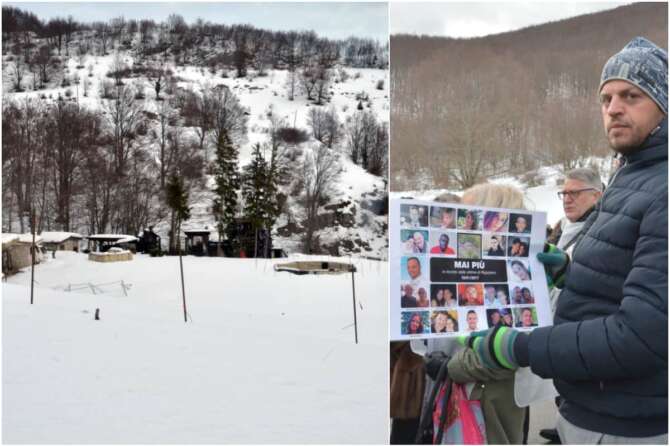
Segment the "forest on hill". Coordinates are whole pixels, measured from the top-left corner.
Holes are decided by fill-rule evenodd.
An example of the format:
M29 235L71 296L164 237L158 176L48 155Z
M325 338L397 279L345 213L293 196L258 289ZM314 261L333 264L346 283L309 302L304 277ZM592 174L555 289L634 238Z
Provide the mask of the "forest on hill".
M519 174L547 165L558 164L568 169L584 164L590 156L606 156L608 152L601 121L596 93L602 68L607 59L635 36L643 36L666 48L668 3L638 3L610 10L530 27L521 30L478 38L462 39L408 35L391 35L391 144L390 177L392 190L435 188L466 188L490 176Z

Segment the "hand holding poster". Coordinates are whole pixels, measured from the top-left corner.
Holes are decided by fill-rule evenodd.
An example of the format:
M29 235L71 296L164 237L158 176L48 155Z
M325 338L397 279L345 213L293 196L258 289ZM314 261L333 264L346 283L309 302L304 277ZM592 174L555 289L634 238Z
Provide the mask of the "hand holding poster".
M391 203L390 223L391 301L390 333L393 340L442 337L460 335L502 324L524 330L551 324L551 314L547 286L543 267L536 259L536 254L542 251L545 239L546 213L394 198Z

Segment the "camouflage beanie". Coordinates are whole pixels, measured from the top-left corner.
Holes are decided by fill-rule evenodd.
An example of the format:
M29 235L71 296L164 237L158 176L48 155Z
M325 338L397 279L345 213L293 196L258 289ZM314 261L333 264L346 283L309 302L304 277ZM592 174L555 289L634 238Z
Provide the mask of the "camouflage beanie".
M624 80L636 86L645 92L654 101L667 116L668 92L668 65L667 52L650 41L642 37L635 37L619 52L612 56L605 65L602 72L600 85L598 91L600 91L605 83L611 80Z

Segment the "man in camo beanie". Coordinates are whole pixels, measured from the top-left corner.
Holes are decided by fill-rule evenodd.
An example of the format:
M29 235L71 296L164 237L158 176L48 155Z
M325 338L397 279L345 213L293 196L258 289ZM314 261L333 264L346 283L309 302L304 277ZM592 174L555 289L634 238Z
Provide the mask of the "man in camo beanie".
M623 80L635 85L647 94L667 116L668 94L668 63L667 52L650 41L642 37L634 37L622 50L611 57L605 65L602 72L600 85L597 91L600 91L605 83L612 80Z

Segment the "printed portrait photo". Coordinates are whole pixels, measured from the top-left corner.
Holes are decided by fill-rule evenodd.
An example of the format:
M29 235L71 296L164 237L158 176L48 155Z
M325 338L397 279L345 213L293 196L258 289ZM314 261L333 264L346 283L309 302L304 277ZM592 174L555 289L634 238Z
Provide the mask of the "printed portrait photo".
M528 214L518 214L512 213L510 217L510 223L509 232L512 233L528 234L531 232L532 216Z
M458 331L458 315L456 310L446 310L444 311L433 311L431 315L431 333L454 333Z
M428 206L421 205L404 204L400 206L400 225L404 228L411 228L428 227Z
M481 259L481 247L482 235L478 234L458 233L458 253L457 257L465 259Z
M435 308L436 307L457 307L457 302L456 285L454 284L449 285L439 284L431 284L431 306Z
M487 233L483 233L483 255L489 257L504 257L506 252L507 237L499 234Z
M486 309L487 325L489 329L498 325L502 325L502 320L501 309L496 308L494 309Z
M522 282L529 281L532 279L530 270L529 265L527 260L517 259L512 260L508 260L508 276L509 280L514 281L520 281Z
M507 232L508 224L509 214L505 212L491 211L486 211L484 215L483 228L484 231L499 232Z
M401 280L411 282L413 285L428 280L428 266L426 257L422 256L405 256L401 258Z
M455 256L456 252L457 236L456 232L438 231L433 230L430 234L430 254L434 255Z
M488 307L494 306L499 307L509 305L508 288L506 284L484 284L484 305Z
M529 237L513 236L509 236L508 239L509 247L508 252L508 256L513 257L528 257L529 253L530 239Z
M534 304L535 300L530 283L514 285L511 285L511 292L512 298L511 303L516 305L523 304Z
M460 331L471 332L481 330L488 328L487 325L486 314L483 309L477 308L471 308L467 309L459 309L460 323Z
M401 284L401 308L425 308L430 307L430 300L428 296L428 284L419 284L414 286L408 282Z
M418 311L414 312L401 312L401 334L406 335L430 333L430 320L428 311Z
M525 328L536 327L538 324L537 317L537 313L535 307L523 307L519 308L514 308L514 318L516 322L515 327Z
M455 208L446 207L432 206L431 209L430 219L430 223L431 227L435 228L446 229L454 229L456 226L456 217L457 217Z
M405 229L401 231L401 238L402 254L427 254L429 233L427 230L417 230Z
M482 210L462 209L458 209L457 228L465 230L482 230Z
M483 305L484 301L484 292L482 284L478 283L473 284L458 284L458 298L459 306L479 306Z
M500 308L499 311L501 323L504 326L509 327L513 327L514 323L512 310L509 308Z

